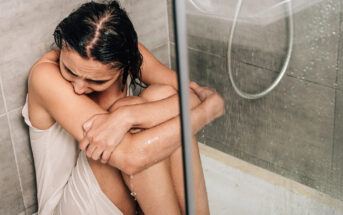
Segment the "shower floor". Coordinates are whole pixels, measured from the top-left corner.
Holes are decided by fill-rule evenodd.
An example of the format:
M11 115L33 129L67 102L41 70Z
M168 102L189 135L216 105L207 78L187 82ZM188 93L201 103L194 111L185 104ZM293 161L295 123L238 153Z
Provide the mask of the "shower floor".
M211 214L216 215L255 215L259 214L264 215L326 215L343 215L343 202L332 198L329 196L316 190L261 168L204 145L199 144L207 189Z

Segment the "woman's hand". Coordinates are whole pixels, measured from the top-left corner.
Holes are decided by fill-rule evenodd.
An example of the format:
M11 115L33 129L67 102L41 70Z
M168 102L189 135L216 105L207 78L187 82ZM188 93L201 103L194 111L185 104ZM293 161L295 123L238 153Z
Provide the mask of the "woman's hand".
M189 86L198 97L200 100L205 106L205 113L207 117L207 121L209 122L217 118L225 113L224 101L220 95L213 89L201 86L194 82L190 82Z
M83 124L84 136L83 140L80 143L80 149L86 152L86 155L94 160L98 160L100 157L102 163L107 163L112 153L116 147L121 141L125 134L130 130L131 126L127 120L126 113L123 108L118 108L115 112L95 115Z

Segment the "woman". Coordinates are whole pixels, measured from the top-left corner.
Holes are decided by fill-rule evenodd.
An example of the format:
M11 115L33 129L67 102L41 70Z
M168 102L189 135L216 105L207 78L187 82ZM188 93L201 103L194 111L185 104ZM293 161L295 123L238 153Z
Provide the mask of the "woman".
M161 64L138 42L136 33L128 17L115 0L107 4L86 3L63 20L57 27L54 34L56 43L59 48L46 54L34 64L29 73L27 101L23 109L23 115L30 128L30 136L36 171L38 195L39 214L135 214L135 198L145 214L185 214L180 142L180 123L179 119L176 74ZM223 99L212 90L191 83L191 114L193 135L207 123L223 114ZM197 214L208 214L207 197L197 144L194 137L193 144L194 157L193 161L196 191ZM141 82L149 86L137 97L130 96L128 84L134 85Z

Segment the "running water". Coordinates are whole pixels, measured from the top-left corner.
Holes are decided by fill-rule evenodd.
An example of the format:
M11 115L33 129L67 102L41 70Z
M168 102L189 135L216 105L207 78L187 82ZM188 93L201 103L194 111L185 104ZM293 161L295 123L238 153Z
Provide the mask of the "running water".
M136 193L134 192L133 179L134 178L133 175L130 175L130 183L131 193L130 194L134 199L136 202Z
M132 175L130 175L130 187L131 191L130 195L133 197L136 202L136 209L135 214L141 214L140 212L140 208L137 201L136 196L136 192L134 192L133 180L134 176Z

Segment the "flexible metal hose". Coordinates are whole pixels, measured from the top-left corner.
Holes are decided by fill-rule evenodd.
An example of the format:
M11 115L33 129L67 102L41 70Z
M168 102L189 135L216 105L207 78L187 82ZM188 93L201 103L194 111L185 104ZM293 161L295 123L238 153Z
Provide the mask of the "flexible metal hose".
M287 70L290 60L293 49L294 30L293 15L291 0L288 0L288 9L289 13L288 20L289 32L289 36L287 56L285 60L284 64L278 76L272 84L272 85L263 91L259 93L253 94L245 92L238 88L234 80L232 73L233 71L231 58L232 52L232 45L236 26L237 22L238 16L240 12L242 4L242 0L238 0L238 1L235 13L232 27L228 44L227 59L227 64L230 80L234 89L238 95L246 99L257 99L265 96L273 90L274 90L277 85L278 85L285 74Z

